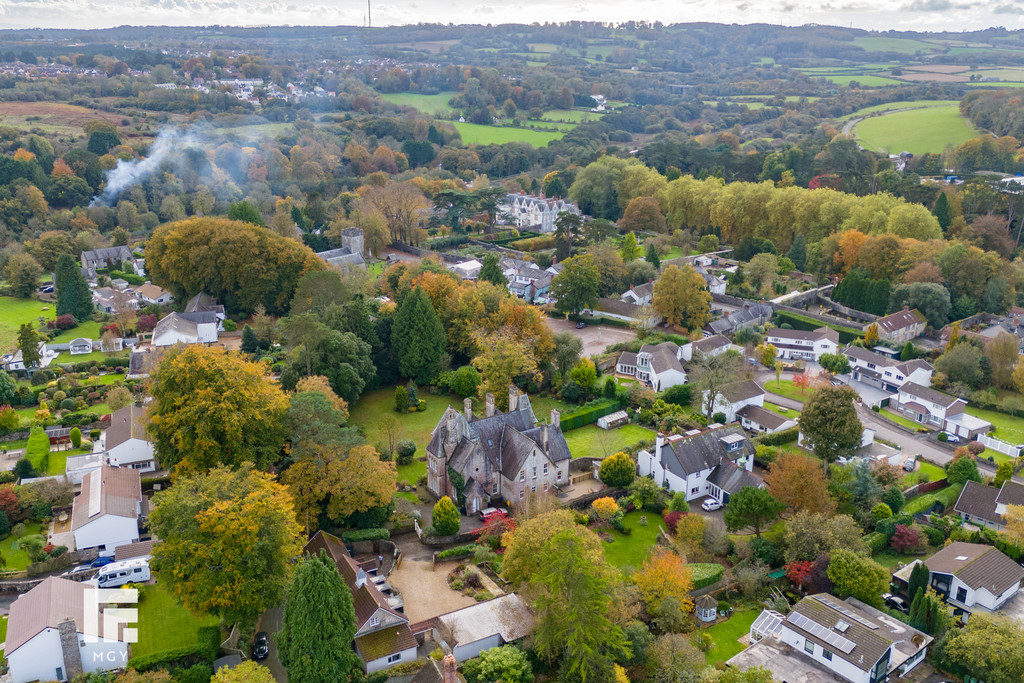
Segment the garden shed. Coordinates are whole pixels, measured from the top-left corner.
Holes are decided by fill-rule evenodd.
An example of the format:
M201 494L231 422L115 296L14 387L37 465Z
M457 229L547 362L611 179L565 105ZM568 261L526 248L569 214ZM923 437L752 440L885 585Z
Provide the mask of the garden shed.
M599 418L598 417L597 424L599 428L607 430L621 426L629 422L629 418L627 412L624 410L620 410Z
M696 610L698 619L703 622L708 623L712 623L716 621L717 617L717 613L718 601L711 594L706 594L696 600Z

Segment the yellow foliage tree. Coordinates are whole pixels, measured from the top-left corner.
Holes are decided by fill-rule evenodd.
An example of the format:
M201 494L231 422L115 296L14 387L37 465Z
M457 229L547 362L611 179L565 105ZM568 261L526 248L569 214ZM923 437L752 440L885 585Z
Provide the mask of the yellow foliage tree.
M647 558L642 566L633 576L633 580L639 589L642 598L650 610L657 610L666 597L672 597L679 601L681 608L684 612L692 612L694 607L693 601L689 596L689 591L693 589L692 572L679 555L665 549L658 549Z
M615 515L619 510L619 507L616 501L611 497L605 497L594 500L591 507L603 519L608 519Z
M877 323L872 322L865 331L864 342L865 347L870 348L877 344L879 337L879 329Z
M318 392L324 395L335 409L343 412L347 420L349 414L347 401L337 396L330 385L329 381L326 377L319 375L310 375L302 378L296 383L295 393L311 392L309 391Z
M1003 516L1005 524L1004 528L1000 533L1000 535L1018 546L1024 546L1024 505L1008 505L1006 511Z

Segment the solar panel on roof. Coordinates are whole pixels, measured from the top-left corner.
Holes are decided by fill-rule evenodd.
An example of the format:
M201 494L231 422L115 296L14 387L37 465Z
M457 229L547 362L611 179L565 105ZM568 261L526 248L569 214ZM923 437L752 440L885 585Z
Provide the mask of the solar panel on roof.
M827 643L841 652L848 654L853 651L856 645L851 641L843 636L821 625L807 617L798 613L792 613L789 617L789 621L798 628Z
M88 511L88 517L91 518L100 513L101 507L102 467L100 470L96 470L91 473L90 482L90 495Z
M837 611L849 618L872 630L876 630L879 628L878 624L872 622L828 599L823 597L815 596L815 599Z

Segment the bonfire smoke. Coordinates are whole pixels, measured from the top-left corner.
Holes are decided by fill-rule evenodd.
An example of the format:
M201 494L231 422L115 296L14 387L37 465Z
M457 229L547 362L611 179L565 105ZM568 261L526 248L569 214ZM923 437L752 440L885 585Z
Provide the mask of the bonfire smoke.
M175 161L186 149L203 145L201 138L193 132L173 128L162 130L150 148L148 157L127 161L119 160L114 168L107 172L105 190L93 199L91 205L110 206L125 189L144 180L155 173L166 161Z

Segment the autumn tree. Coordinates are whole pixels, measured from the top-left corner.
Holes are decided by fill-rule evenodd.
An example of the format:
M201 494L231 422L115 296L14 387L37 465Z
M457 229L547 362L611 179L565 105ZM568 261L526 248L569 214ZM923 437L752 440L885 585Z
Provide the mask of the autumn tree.
M157 454L163 467L187 471L201 472L219 465L236 467L247 460L262 469L270 466L278 457L285 437L283 417L288 408L288 400L278 386L268 381L264 364L251 362L218 348L193 345L167 351L151 376L151 393L154 399L150 412L149 430L154 439Z
M828 482L819 463L813 458L793 450L785 450L770 466L765 481L773 496L793 512L821 513L829 515L835 511L836 503L827 490Z
M420 240L417 230L421 220L421 212L432 205L415 185L405 182L389 182L385 185L368 186L362 192L359 204L361 211L368 213L376 213L383 217L392 241L404 242L410 244L417 244Z
M576 315L584 309L596 306L599 296L600 275L592 256L584 255L570 258L563 261L564 269L553 278L550 290L551 294L557 300L556 309L560 312Z
M636 475L636 465L629 455L623 452L618 452L602 460L599 472L599 478L606 485L610 487L626 487L633 481Z
M281 663L287 668L289 680L298 683L318 683L322 681L344 681L360 663L351 645L356 629L356 619L351 591L338 572L337 565L322 549L319 555L309 555L297 565L289 590L283 617L283 628L278 638Z
M639 570L633 574L633 578L648 609L652 614L658 612L664 600L671 597L678 601L683 612L693 612L693 602L688 593L693 589L692 572L680 556L666 549L658 549L648 556Z
M707 523L704 517L696 513L668 513L680 515L675 526L675 546L684 559L693 560L699 553L703 552L703 544Z
M785 558L788 562L799 561L813 561L823 554L828 554L842 547L859 553L867 552L863 537L863 531L855 520L848 515L830 515L818 513L797 512L787 523L783 537L785 549Z
M813 451L816 456L821 459L825 468L841 456L849 456L860 446L863 427L857 415L854 403L858 395L848 387L825 386L818 389L804 405L800 421L800 426L805 446Z
M962 675L969 675L991 683L1015 683L1024 679L1024 647L1020 647L1024 639L1024 627L1017 621L1000 616L988 614L980 610L972 614L964 628L952 630L939 655L939 662L943 669Z
M476 336L481 352L472 359L472 365L477 368L482 378L479 390L481 398L488 393L493 393L499 408L503 410L508 408L508 387L519 376L534 376L537 372L537 363L528 345L523 341L518 340L509 330L503 330L496 333Z
M169 586L171 592L192 614L218 614L229 621L253 619L265 609L280 604L302 546L300 526L296 523L291 498L283 485L276 483L271 476L255 470L250 463L242 463L234 470L219 466L204 474L190 473L179 476L174 485L153 497L155 506L149 518L151 531L163 541L153 550L154 566L158 579Z
M1007 505L1005 514L1003 514L1005 525L999 535L1019 547L1024 547L1024 505Z
M672 265L664 270L654 285L652 301L654 308L670 325L681 326L687 329L699 329L710 320L710 306L712 298L704 280L691 266L685 265L681 267Z
M274 683L274 678L269 668L252 661L246 661L234 667L225 666L218 670L210 680L210 683Z
M990 363L992 380L997 387L1004 388L1009 388L1013 386L1013 372L1019 351L1019 341L1016 336L1005 332L1001 332L986 345L986 355Z
M652 232L663 233L667 231L666 219L661 211L659 203L654 197L646 196L639 196L632 199L627 206L619 223L620 227L625 231L647 233Z
M26 253L17 253L9 257L4 273L8 286L15 297L24 298L30 298L37 288L39 279L43 272L37 261L30 255Z
M648 652L649 667L652 672L649 680L653 683L687 683L699 681L700 673L706 666L705 655L686 636L676 633L667 633L656 637Z

